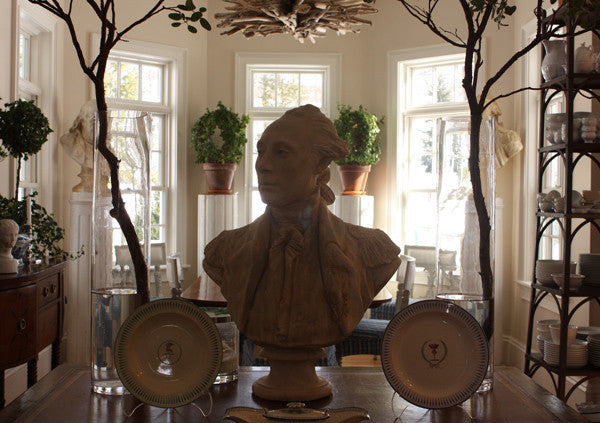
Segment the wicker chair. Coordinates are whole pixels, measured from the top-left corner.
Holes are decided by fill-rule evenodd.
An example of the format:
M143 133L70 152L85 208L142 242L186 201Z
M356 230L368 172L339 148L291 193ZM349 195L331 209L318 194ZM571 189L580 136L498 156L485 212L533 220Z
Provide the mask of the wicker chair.
M371 318L363 318L348 338L336 345L336 356L338 364L341 365L344 356L361 354L374 355L380 355L381 351L381 344L384 332L390 320L395 314L408 305L415 279L415 258L405 255L401 256L401 264L397 273L397 278L398 286L396 295L396 299L371 311Z

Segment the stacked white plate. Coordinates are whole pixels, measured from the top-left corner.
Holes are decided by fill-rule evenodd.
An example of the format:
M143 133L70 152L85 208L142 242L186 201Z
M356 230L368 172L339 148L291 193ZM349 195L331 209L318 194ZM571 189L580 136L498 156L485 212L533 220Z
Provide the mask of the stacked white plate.
M536 328L538 332L537 343L539 351L543 354L544 352L544 341L548 340L552 342L552 339L549 327L552 324L558 324L561 322L558 320L538 320L536 323Z
M596 366L600 366L600 334L588 335L589 347L589 360L592 365Z
M586 366L588 361L588 342L579 340L575 340L572 344L568 345L567 350L567 368L580 368ZM560 345L551 341L546 340L544 347L544 361L551 365L559 366L560 350Z
M544 349L544 345L545 339L541 336L543 335L538 335L536 339L537 341L537 345L539 350L543 355Z
M577 339L586 340L588 340L588 336L594 334L600 334L600 327L595 326L589 327L587 327L579 326L577 332Z

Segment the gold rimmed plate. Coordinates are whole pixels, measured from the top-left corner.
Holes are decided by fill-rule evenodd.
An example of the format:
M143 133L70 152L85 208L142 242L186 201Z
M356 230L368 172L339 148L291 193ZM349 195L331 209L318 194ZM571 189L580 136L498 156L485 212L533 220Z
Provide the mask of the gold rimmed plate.
M174 408L193 402L209 388L217 376L222 356L222 349L218 330L206 313L192 303L178 299L163 299L150 302L138 308L129 316L120 329L115 342L115 363L118 374L125 388L138 399L144 403L163 408Z
M481 384L487 372L489 356L488 343L484 332L476 320L466 311L459 306L446 301L436 300L425 300L413 304L400 311L390 322L384 334L381 357L383 370L388 382L401 397L413 404L423 408L436 409L451 407L463 402L473 395Z

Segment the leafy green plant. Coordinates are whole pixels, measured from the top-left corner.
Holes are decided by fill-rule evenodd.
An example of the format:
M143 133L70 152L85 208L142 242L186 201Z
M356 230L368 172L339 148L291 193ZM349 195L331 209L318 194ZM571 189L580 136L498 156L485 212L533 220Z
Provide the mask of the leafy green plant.
M346 164L354 164L364 166L376 164L379 160L381 152L381 146L377 138L380 131L380 127L383 123L383 119L378 119L374 114L370 114L361 104L356 111L349 106L338 104L338 110L339 114L338 118L334 120L334 125L339 137L350 145L350 153L343 159L335 162L339 165Z
M47 135L54 131L49 127L48 120L37 106L31 101L18 100L14 102L5 104L5 109L0 111L0 137L2 144L0 151L1 156L9 155L17 159L15 198L17 197L19 186L19 177L22 160L27 160L33 155L40 151L43 144L48 141Z
M57 224L52 213L48 213L45 208L38 204L35 200L36 192L27 196L31 198L31 254L33 258L43 259L47 256L51 259L75 259L83 255L83 246L76 254L71 254L62 249L58 244L64 237L65 231ZM12 219L21 227L26 225L27 203L26 197L21 200L14 198L6 198L0 194L0 219Z
M216 109L211 112L208 108L206 113L197 120L191 130L191 143L197 153L196 160L197 163L234 163L239 164L243 156L244 150L247 140L245 131L249 121L249 115L244 115L240 116L225 106L219 101ZM219 146L213 140L216 128L220 129L220 137L223 143Z
M178 27L182 25L186 25L189 32L194 33L199 32L193 23L199 22L202 27L207 30L211 30L211 24L203 17L203 13L207 10L205 7L201 7L197 10L192 0L186 0L185 4L180 4L175 7L165 8L171 11L168 15L169 18L175 22L170 23L172 27ZM187 16L186 12L191 12L191 14Z

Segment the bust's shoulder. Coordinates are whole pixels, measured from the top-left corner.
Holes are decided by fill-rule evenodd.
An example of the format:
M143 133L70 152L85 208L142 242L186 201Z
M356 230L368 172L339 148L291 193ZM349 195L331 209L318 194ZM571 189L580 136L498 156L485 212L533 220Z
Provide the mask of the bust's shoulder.
M389 237L384 231L374 228L368 228L356 225L345 223L347 235L351 240L355 241L358 247L360 256L367 267L378 266L397 261L400 253L400 249Z

